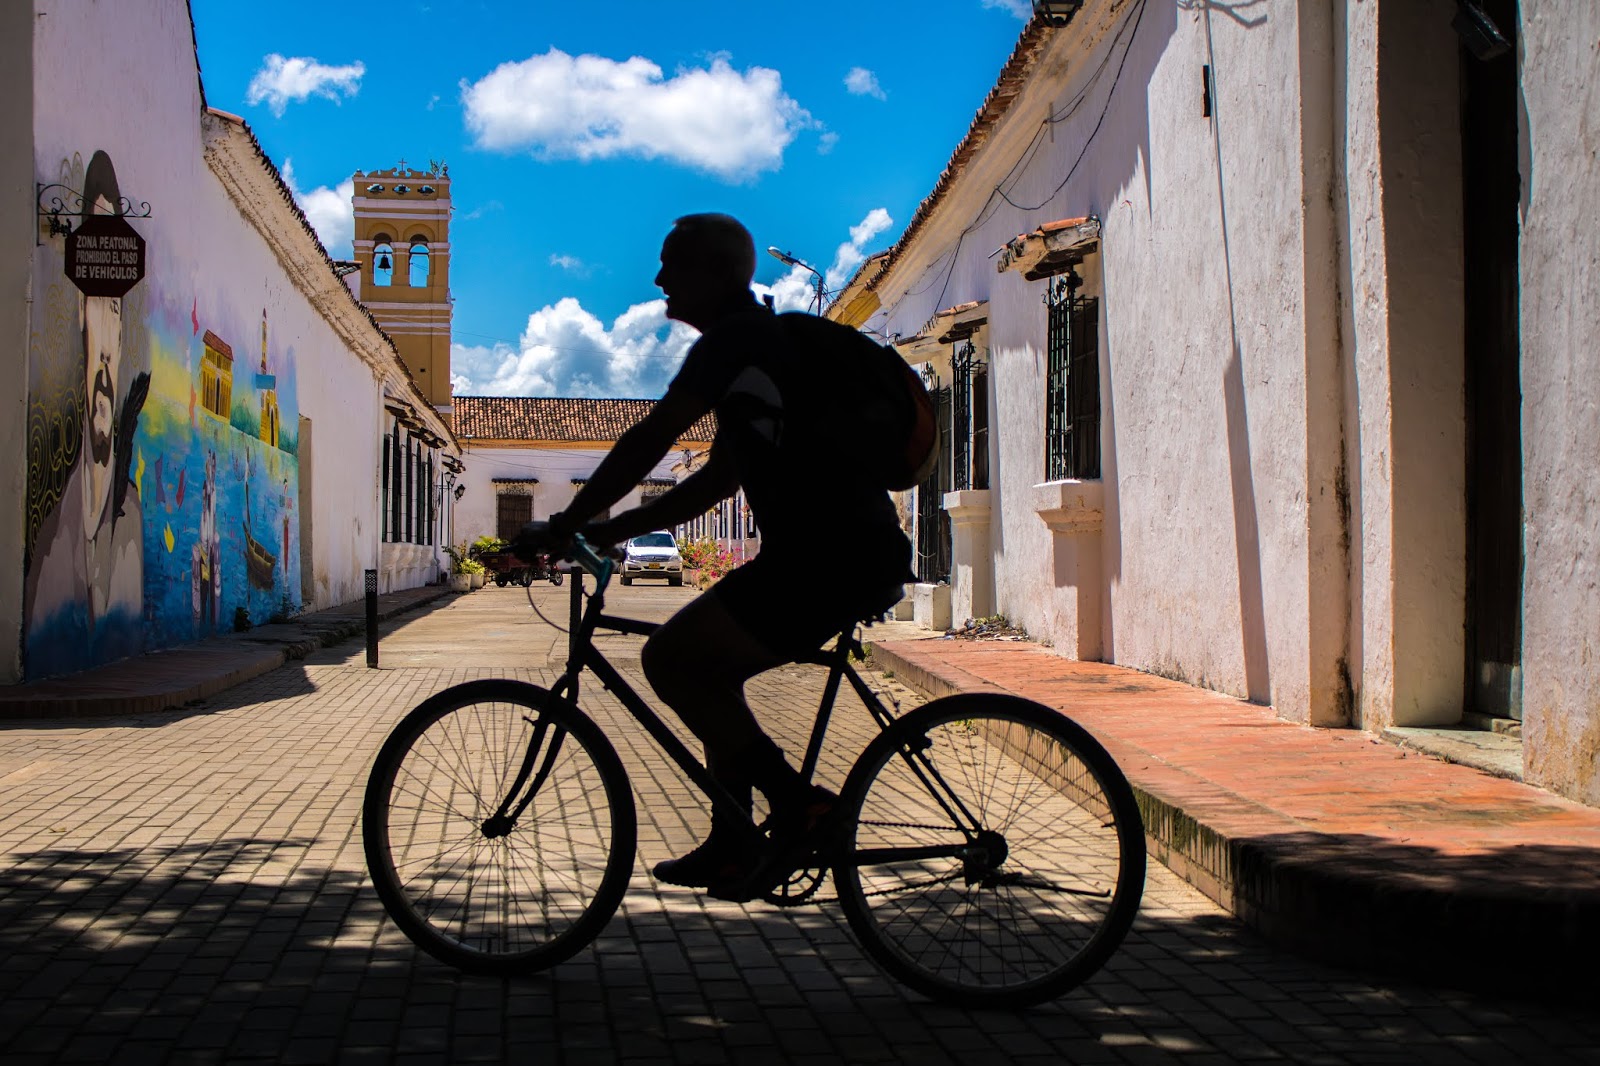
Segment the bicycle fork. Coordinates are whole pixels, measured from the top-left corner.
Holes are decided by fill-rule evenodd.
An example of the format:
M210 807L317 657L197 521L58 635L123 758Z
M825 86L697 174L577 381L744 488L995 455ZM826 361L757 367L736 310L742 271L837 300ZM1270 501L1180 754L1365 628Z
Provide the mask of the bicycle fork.
M558 726L552 727L550 722L541 716L538 720L523 717L534 727L517 774L496 812L482 823L481 830L486 838L494 839L508 835L551 773L566 736L566 730ZM531 774L533 778L531 786L523 790ZM539 764L536 774L533 766Z

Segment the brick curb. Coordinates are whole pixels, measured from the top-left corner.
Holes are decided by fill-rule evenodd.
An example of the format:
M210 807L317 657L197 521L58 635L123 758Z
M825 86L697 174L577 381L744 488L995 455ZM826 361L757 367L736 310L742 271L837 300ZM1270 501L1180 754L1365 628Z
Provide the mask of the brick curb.
M352 612L347 605L308 615L287 623L263 625L240 634L230 634L117 662L79 674L0 689L0 720L112 716L154 713L205 698L363 633L365 626L365 605L358 602ZM385 622L450 594L449 586L429 586L395 595L386 605L380 598L378 619Z
M1415 857L1400 855L1396 844L1359 833L1316 832L1252 800L1213 786L1200 802L1185 802L1164 786L1185 769L1158 761L1113 733L1098 727L1095 732L1129 776L1143 816L1149 853L1248 926L1282 947L1333 964L1376 969L1434 983L1508 994L1591 1001L1600 991L1594 959L1600 956L1600 890L1552 870L1564 861L1593 870L1595 850L1577 845L1556 856L1547 847L1528 849L1530 872L1513 879L1512 862L1439 852L1435 876L1417 870ZM960 692L985 691L1031 695L947 663L880 643L873 646L874 665L931 699ZM1397 808L1418 798L1397 795ZM1251 825L1246 834L1224 826Z

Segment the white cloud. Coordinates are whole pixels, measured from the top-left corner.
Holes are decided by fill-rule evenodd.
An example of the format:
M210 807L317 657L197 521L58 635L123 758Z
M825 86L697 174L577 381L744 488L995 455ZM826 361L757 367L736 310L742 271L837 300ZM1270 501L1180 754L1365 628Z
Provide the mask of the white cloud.
M837 247L834 260L825 275L826 287L831 290L837 289L847 282L866 257L866 247L869 241L892 225L893 221L886 209L879 207L870 211L859 224L850 228L850 239Z
M680 70L669 79L655 63L637 56L621 62L594 55L572 56L553 48L547 54L500 66L476 82L462 84L467 126L479 147L504 151L529 150L544 158L603 159L620 156L663 159L732 181L746 180L781 166L783 152L800 130L816 125L808 112L783 92L779 72L759 66L736 72L724 57L714 57L707 68Z
M325 65L310 57L287 57L273 53L264 57L263 66L253 77L247 89L247 102L252 105L266 102L274 114L281 117L289 102L303 102L313 95L322 96L339 103L341 96L352 97L358 92L365 68L362 62L341 66Z
M452 381L456 391L464 394L643 398L658 396L666 387L698 333L666 318L664 300L653 300L630 307L608 327L570 296L531 314L518 345L452 346Z
M819 154L825 155L830 153L836 145L839 139L839 134L834 131L826 131L820 135L817 150Z
M503 210L504 206L499 200L491 199L461 216L461 221L470 221L479 219L489 213Z
M563 270L585 277L591 273L591 267L580 258L564 254L551 254L549 258L550 265L555 266Z
M982 0L982 7L1003 10L1024 21L1029 20L1032 16L1032 7L1031 0Z
M286 159L282 174L296 200L316 231L324 247L333 258L346 259L353 255L353 179L348 179L333 188L322 186L303 193L297 186L291 160Z
M452 384L457 394L470 395L570 396L644 398L660 396L698 334L693 328L666 319L664 300L654 299L630 306L608 327L574 298L566 297L531 314L518 344L452 345ZM825 277L828 288L838 288L862 262L866 244L893 224L886 209L875 208L849 230L850 240L840 244ZM770 286L752 285L758 299L771 294L777 311L805 310L813 306L816 279L808 270L796 266Z
M843 79L848 92L854 95L861 95L870 96L880 100L886 100L887 95L880 85L874 72L868 69L859 66L851 69Z

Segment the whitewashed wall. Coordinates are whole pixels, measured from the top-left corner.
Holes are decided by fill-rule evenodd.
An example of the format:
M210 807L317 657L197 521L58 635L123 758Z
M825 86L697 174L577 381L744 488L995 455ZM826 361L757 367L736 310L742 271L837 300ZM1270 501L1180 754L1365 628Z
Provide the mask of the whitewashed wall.
M1600 804L1600 581L1600 544L1595 535L1600 499L1600 238L1600 8L1583 0L1523 0L1521 68L1525 111L1521 311L1526 570L1524 584L1523 676L1524 736L1528 778L1590 804Z
M988 251L1045 222L1087 214L1103 219L1102 251L1084 272L1088 285L1101 290L1102 476L1105 489L1102 645L1104 658L1274 704L1289 717L1312 719L1309 668L1312 532L1305 499L1327 486L1311 484L1304 418L1308 385L1303 350L1308 322L1301 215L1303 167L1299 109L1301 31L1290 5L1277 5L1248 30L1225 17L1206 19L1165 0L1152 0L1145 8L1115 94L1110 85L1123 45L1112 41L1137 4L1090 5L1050 51L1040 61L1030 90L991 137L880 293L885 308L869 326L910 335L937 310L971 299L988 299L994 434L994 544L998 608L1039 638L1073 646L1080 590L1057 582L1053 538L1035 508L1033 488L1044 479L1045 284L997 272ZM1200 69L1208 63L1219 72L1214 119L1201 115ZM1029 147L1047 114L1067 115L1044 132L1015 177L1005 175ZM1099 78L1090 77L1109 51L1112 60ZM1008 202L988 193L1004 180ZM947 259L958 238L964 252Z
M258 369L262 315L267 321L271 359L283 392L292 368L296 411L312 424L309 454L299 457L314 489L309 517L298 499L282 508L291 525L279 565L288 597L304 608L326 607L361 597L364 569L379 565L377 506L382 375L364 363L295 285L267 241L235 204L204 157L209 118L204 116L187 5L180 0L40 0L34 33L33 168L38 182L56 182L99 150L112 157L121 193L136 204L148 200L152 216L131 223L147 242L146 274L127 301L143 308L138 342L125 341L148 363L194 364L200 332L213 328L235 347L236 393ZM177 486L157 482L154 454L142 455L145 523L162 521L158 494L166 494L177 550L194 536L173 507ZM61 271L60 240L33 250L34 292L67 306L76 299ZM296 558L301 524L310 519L311 581L303 586ZM276 513L272 529L256 535L280 543ZM241 514L219 514L219 522L238 524ZM284 431L300 432L295 418L285 418ZM200 488L193 478L184 489L197 494ZM140 424L156 414L153 401ZM231 612L216 628L230 628ZM266 487L256 485L258 503Z

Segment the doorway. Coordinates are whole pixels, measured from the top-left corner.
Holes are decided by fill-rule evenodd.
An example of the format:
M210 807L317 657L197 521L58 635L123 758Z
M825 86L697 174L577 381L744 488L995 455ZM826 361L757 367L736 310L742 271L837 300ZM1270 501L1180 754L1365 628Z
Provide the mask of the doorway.
M1523 568L1522 471L1518 252L1520 183L1518 129L1519 92L1515 44L1518 22L1517 0L1477 0L1513 47L1508 53L1481 60L1463 44L1460 59L1465 332L1467 567L1466 710L1495 718L1521 719L1521 595Z

